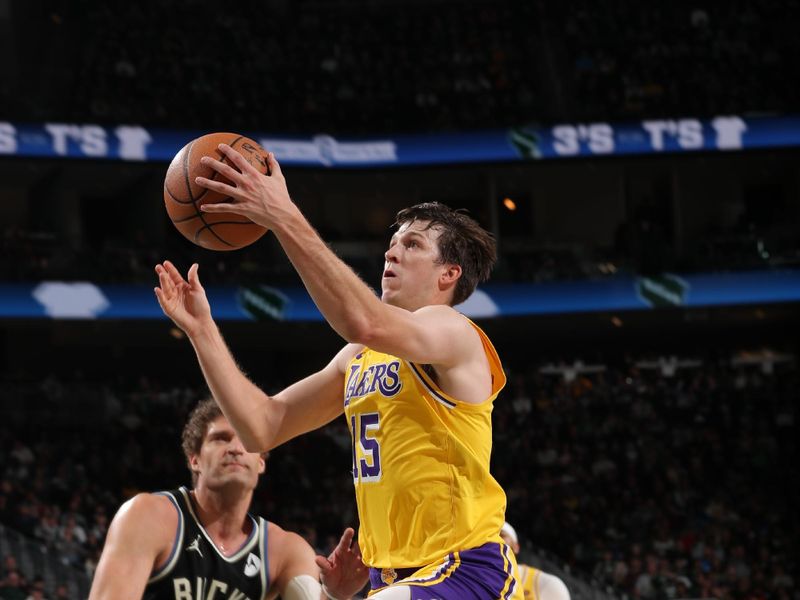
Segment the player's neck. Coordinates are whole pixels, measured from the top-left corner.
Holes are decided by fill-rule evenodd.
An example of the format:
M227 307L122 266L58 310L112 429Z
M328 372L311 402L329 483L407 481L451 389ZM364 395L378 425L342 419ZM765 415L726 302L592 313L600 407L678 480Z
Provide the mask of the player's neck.
M422 299L410 299L405 302L395 302L387 301L386 303L403 309L410 312L414 312L427 306L432 306L445 305L450 306L451 294L436 294Z
M198 514L198 518L205 529L223 551L228 552L230 548L249 534L251 522L247 515L252 497L252 491L244 492L240 489L232 490L227 489L219 490L212 490L200 484L192 492L194 503Z

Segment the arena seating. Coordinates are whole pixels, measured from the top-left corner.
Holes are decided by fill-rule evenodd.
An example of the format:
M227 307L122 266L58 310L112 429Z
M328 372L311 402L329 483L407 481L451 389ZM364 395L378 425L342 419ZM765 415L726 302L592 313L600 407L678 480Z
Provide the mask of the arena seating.
M57 9L42 10L28 30L19 30L19 54L38 86L15 86L15 95L0 96L0 113L13 120L132 123L156 126L345 134L476 129L562 120L621 120L651 116L708 116L716 114L796 111L800 93L794 83L796 66L785 58L800 55L800 43L793 31L800 9L792 0L774 1L666 3L656 8L617 0L611 3L501 0L465 3L455 0L400 2L277 2L268 7L252 0L221 7L206 0L187 2L172 0L154 5L86 2L79 9L62 2ZM41 42L36 52L23 52L28 34ZM159 23L160 35L151 36L152 23Z

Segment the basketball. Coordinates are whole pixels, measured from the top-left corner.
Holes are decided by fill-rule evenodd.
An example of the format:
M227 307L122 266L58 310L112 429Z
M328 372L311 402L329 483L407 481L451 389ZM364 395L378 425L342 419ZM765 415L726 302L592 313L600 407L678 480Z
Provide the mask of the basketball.
M218 192L206 189L195 183L195 178L200 176L232 185L230 181L209 167L203 165L199 160L204 156L214 157L223 162L228 160L218 149L219 143L226 143L245 157L249 163L263 174L268 174L267 153L258 143L247 137L233 133L211 133L190 141L176 154L168 168L164 183L164 200L168 215L180 233L194 243L209 250L226 251L239 249L253 243L265 234L267 229L243 216L231 213L205 213L200 210L201 205L208 203L228 202L230 198Z

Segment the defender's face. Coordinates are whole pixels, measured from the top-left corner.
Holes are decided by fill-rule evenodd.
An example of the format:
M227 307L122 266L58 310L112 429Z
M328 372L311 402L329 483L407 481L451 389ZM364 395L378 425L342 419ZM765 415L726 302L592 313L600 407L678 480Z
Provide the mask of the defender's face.
M230 485L242 486L246 489L252 489L256 487L259 475L265 471L265 463L261 454L247 452L237 435L225 417L221 415L210 423L198 454L191 457L192 470L198 473L199 478L209 489L218 489Z
M409 310L415 310L430 303L430 298L438 289L438 279L446 267L437 263L440 256L438 246L440 231L436 228L428 228L428 221L414 221L402 225L391 238L389 248L385 254L385 266L381 283L382 291L382 301Z

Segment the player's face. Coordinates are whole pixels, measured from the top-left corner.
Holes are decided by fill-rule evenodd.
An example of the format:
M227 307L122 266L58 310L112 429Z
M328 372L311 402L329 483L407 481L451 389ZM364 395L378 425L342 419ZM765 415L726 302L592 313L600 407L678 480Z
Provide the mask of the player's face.
M439 290L439 281L442 274L449 267L437 263L440 256L438 246L439 228L428 228L428 221L414 221L402 225L392 237L389 248L385 254L385 266L382 279L382 301L411 311L433 303L432 298Z
M200 453L192 457L192 468L198 472L205 485L211 489L221 488L231 484L244 487L246 489L254 489L257 483L259 475L264 472L265 465L263 457L259 454L247 452L239 438L225 417L221 415L210 423L200 449Z

